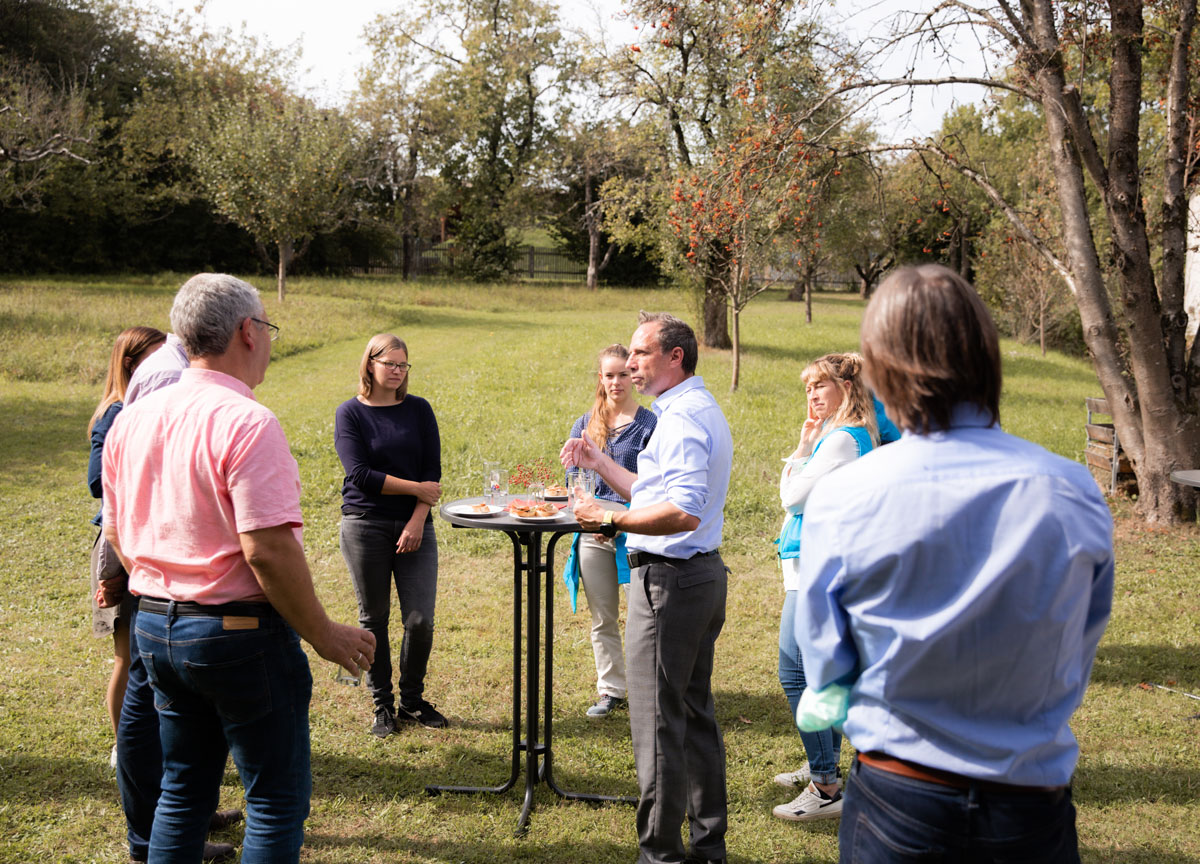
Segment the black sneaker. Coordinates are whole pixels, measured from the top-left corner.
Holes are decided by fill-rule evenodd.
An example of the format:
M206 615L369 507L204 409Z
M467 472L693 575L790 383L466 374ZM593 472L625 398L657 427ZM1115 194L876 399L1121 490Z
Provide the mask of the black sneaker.
M444 728L448 726L448 722L444 715L437 711L436 707L422 698L417 701L409 704L401 703L396 714L397 721L417 723L430 728Z
M373 735L382 738L386 738L395 731L396 725L396 719L391 709L385 707L381 707L376 710L373 725L370 730Z

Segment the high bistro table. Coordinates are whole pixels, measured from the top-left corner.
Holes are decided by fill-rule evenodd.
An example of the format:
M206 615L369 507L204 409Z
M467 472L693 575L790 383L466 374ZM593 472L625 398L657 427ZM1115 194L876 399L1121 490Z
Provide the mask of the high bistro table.
M521 753L525 752L525 796L515 835L520 837L527 832L537 784L542 781L562 799L637 804L637 798L566 791L559 787L553 777L552 722L553 672L553 558L555 546L560 538L583 530L565 509L555 519L542 522L525 521L506 512L488 517L462 515L449 511L484 502L480 496L448 502L439 509L441 517L456 527L505 532L513 543L513 725L511 774L506 781L495 787L426 785L426 792L431 795L443 793L504 793L515 786L521 771ZM539 740L539 705L541 626L541 595L539 579L545 577L544 631L545 635L544 693L544 739ZM526 637L525 738L521 739L521 691L522 578L526 574ZM543 559L543 537L550 534Z
M1179 470L1171 472L1170 479L1174 482L1183 485L1195 487L1200 487L1200 470Z

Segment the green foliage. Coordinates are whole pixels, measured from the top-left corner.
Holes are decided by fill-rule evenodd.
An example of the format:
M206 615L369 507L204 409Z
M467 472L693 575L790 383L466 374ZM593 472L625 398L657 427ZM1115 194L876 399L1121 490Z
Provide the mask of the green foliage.
M350 180L358 155L351 125L336 112L319 109L306 100L266 91L222 102L215 108L207 135L192 146L191 159L200 186L217 211L250 233L259 242L279 246L280 296L293 249L302 250L315 234L332 230L348 219L355 204Z
M441 212L453 212L459 271L482 282L506 275L515 254L513 230L536 221L532 216L533 180L546 157L546 148L553 135L553 100L561 95L573 64L559 30L556 7L542 0L425 0L414 9L377 19L372 39L376 61L363 86L367 101L384 101L397 119L389 134L410 144L405 167L411 174L413 157L441 176ZM414 99L415 104L404 109L396 103L401 99ZM422 82L415 93L411 81Z

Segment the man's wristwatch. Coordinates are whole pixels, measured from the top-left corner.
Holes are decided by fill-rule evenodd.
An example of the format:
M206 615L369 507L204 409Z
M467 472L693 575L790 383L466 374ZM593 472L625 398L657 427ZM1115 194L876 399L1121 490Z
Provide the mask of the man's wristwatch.
M605 510L602 520L601 526L598 533L608 537L613 537L617 534L618 529L614 522L614 511L610 510Z

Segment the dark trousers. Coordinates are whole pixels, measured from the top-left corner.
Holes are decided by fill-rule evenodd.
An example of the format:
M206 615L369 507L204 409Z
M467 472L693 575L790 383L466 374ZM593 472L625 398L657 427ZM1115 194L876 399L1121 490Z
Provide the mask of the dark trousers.
M117 731L117 783L127 826L127 835L130 855L139 861L147 858L156 804L160 795L163 768L158 716L154 702L154 696L134 633L137 625L137 603L132 603L129 624L131 661L128 681Z
M967 790L893 774L861 763L856 757L847 788L839 835L840 864L908 864L912 862L941 862L945 864L1072 864L1080 862L1075 824L1075 812L1069 788L1053 792L1006 791L991 785L974 784Z
M724 745L716 719L711 683L715 642L724 622L727 584L725 567L718 554L664 563L652 563L635 569L631 575L626 640L629 709L632 740L640 794L637 815L640 864L676 864L686 857L679 831L687 814L692 855L704 859L724 859L727 816Z
M366 676L375 708L393 709L395 702L392 679L393 669L390 647L389 626L393 585L399 601L402 621L407 622L415 611L422 620L418 662L409 663L399 681L401 704L414 704L423 697L425 669L431 647L438 578L438 553L435 529L432 521L424 524L421 546L415 552L397 553L397 542L405 525L404 521L347 515L343 517L340 528L340 547L351 577L358 603L360 624L377 638L374 660Z

